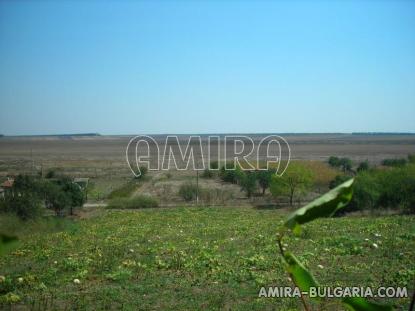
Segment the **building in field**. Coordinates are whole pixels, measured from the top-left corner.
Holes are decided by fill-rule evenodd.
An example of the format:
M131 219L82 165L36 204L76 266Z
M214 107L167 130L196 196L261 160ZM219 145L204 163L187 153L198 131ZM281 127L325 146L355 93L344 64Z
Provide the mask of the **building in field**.
M0 197L3 198L4 198L6 193L9 191L11 191L14 183L14 179L10 178L7 179L7 180L3 182L0 186Z

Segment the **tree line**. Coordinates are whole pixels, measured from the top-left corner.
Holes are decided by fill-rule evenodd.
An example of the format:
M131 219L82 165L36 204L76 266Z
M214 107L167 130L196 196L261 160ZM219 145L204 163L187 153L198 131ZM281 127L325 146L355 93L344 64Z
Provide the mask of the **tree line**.
M4 198L0 200L0 212L12 213L24 220L34 218L42 214L42 208L46 208L54 211L57 216L60 216L64 210L68 210L72 216L74 208L82 206L85 200L85 194L83 189L70 178L66 176L60 176L56 177L51 173L46 176L50 178L42 178L29 175L17 175L11 188L4 192Z

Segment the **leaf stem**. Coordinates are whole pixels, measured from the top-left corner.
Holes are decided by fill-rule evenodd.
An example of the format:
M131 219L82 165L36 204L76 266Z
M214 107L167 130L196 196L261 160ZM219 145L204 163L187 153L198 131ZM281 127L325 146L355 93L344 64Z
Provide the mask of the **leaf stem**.
M281 254L285 261L285 254L284 249L282 245L282 239L283 235L280 235L277 241L279 249L279 250ZM304 297L300 291L300 297L305 310L307 311L311 311L311 310L307 304ZM296 287L298 288L298 286L294 280L294 278L292 274L288 272L290 278Z

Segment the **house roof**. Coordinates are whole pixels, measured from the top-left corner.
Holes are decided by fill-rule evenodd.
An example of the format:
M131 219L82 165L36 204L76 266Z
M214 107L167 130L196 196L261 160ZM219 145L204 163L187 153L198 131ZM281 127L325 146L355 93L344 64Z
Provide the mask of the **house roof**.
M11 188L13 185L14 181L13 179L9 179L5 181L1 184L1 187L6 188Z

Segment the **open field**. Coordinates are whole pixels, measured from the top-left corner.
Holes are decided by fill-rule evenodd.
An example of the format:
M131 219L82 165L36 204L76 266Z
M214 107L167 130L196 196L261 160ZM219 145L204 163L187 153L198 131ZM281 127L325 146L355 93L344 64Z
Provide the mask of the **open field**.
M261 286L293 286L286 273L276 245L277 228L288 213L287 198L272 196L268 188L263 196L258 192L249 199L239 185L221 180L216 172L209 178L198 177L199 206L194 208L195 200L185 202L178 192L183 183L196 182L196 173L192 171L165 171L149 172L143 179L133 179L124 157L128 137L63 137L0 138L0 174L3 179L22 173L44 176L50 170L72 177L90 177L87 206L76 208L75 215L64 219L66 224L51 230L34 222L20 223L9 219L7 215L0 215L1 232L19 236L20 243L14 251L0 258L0 276L6 277L0 284L0 309L23 310L155 310L301 310L299 298L258 298ZM323 286L407 287L410 295L414 289L415 267L413 260L415 245L415 216L403 215L402 211L372 210L339 218L322 219L306 225L300 237L289 236L285 241L288 247L312 271ZM379 164L384 158L399 158L415 152L415 135L288 135L293 159L310 169L314 173L313 187L306 193L297 196L293 209L328 191L329 182L343 172L326 164L327 158L332 155L352 158L354 170L359 162L367 159L372 164ZM103 207L114 199L131 200L139 198L143 195L150 195L161 207L136 210L110 210ZM410 298L378 298L377 301L391 304L399 310L407 310ZM343 310L341 305L336 299L326 299L320 310ZM51 215L51 210L44 210L45 215Z
M20 297L21 301L13 306L12 310L39 308L74 310L93 310L108 309L141 310L167 309L174 310L295 310L300 308L299 299L279 298L258 298L259 289L263 286L292 286L283 268L276 244L276 230L286 212L278 210L260 210L252 208L174 208L116 212L105 211L100 216L81 220L64 232L31 234L30 238L24 238L22 243L11 255L0 258L0 275L6 275L6 282L0 285L0 291L11 291ZM289 248L312 270L322 285L351 286L408 286L412 291L415 269L413 258L413 251L415 247L415 218L407 216L374 217L351 217L324 219L306 225L300 237L290 237L286 240ZM387 299L382 301L391 303L400 310L407 310L409 299ZM323 310L338 310L340 306L335 299L326 299ZM81 284L74 284L73 279L79 279ZM377 243L380 247L374 248L371 243Z

